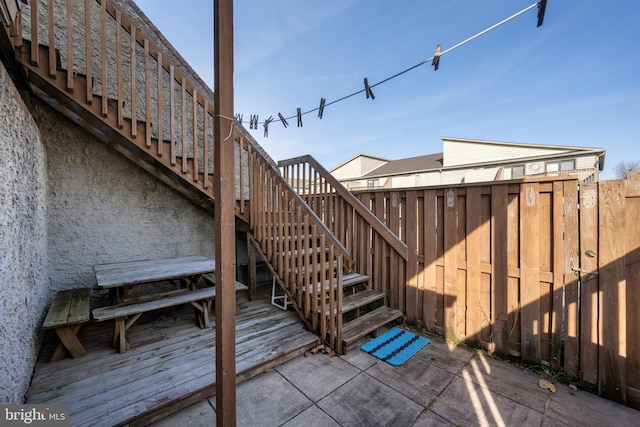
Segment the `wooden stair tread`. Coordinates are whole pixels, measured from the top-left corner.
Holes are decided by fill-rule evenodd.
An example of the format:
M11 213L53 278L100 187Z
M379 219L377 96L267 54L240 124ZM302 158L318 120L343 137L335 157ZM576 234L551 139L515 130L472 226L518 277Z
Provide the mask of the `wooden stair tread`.
M324 261L326 262L315 263L316 271L319 273L322 269L327 270L329 270L330 266L333 264L333 268L337 268L337 261L333 261L333 263L331 263L328 261ZM313 265L304 265L301 267L297 267L299 274L303 275L313 271Z
M299 255L305 256L306 255L313 255L325 252L328 252L328 248L327 246L324 250L318 247L311 247L313 248L303 249L298 249L291 251L289 250L284 252L284 254L291 257L291 256L296 257ZM276 252L277 255L281 255L283 253L279 252Z
M401 311L386 306L382 306L349 322L344 324L343 329L343 342L345 346L349 345L380 327L395 320L404 317Z
M369 276L356 273L351 273L342 276L343 285L343 289L352 286L365 282L369 280ZM337 279L333 278L335 279L325 281L324 290L328 290L332 285L334 289L337 285ZM322 290L321 283L316 283L316 291L319 292ZM307 287L303 288L303 292L307 290L311 293L312 285L308 285Z
M384 299L385 295L381 292L369 289L368 289L343 297L342 312L345 313L360 307L363 307L374 302ZM326 312L328 314L330 313L330 309L331 308L327 307ZM319 306L318 313L321 313L321 308ZM335 313L335 306L334 311Z
M369 276L357 273L351 273L343 275L343 287L353 286L357 284L365 282L369 280Z
M297 235L297 234L287 236L273 235L265 237L265 239L277 241L282 240L292 240L299 241L305 239L311 239L313 236L310 234L305 234L301 236Z

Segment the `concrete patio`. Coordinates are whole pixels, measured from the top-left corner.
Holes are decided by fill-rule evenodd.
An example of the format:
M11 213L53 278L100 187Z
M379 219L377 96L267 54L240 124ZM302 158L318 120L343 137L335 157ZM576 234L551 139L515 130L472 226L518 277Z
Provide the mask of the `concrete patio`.
M237 388L237 426L543 426L636 426L640 424L640 411L614 403L582 390L573 390L564 384L555 384L558 390L555 394L539 386L540 377L503 361L495 360L466 348L449 345L438 338L429 336L431 343L400 367L393 367L355 348L345 356L331 358L323 354L300 356L272 370L241 383ZM215 396L189 407L157 423L154 427L191 426L210 426L215 424Z

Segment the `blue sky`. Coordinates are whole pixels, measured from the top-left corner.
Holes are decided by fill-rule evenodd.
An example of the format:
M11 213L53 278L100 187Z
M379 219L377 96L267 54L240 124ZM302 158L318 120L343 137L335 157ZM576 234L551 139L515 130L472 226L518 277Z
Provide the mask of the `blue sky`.
M622 160L640 160L640 0L548 0L543 27L537 27L537 7L442 57L438 72L428 63L372 89L376 100L367 99L363 93L325 108L322 120L314 112L303 116L303 126L298 128L294 117L286 130L277 119L269 127L269 137L264 139L262 126L250 132L276 161L309 153L329 169L360 153L395 159L442 152L441 136L541 144L572 145L607 149L603 179L614 179L613 167ZM258 114L260 123L270 116L295 116L299 106L304 112L318 107L322 96L329 102L362 89L365 76L372 85L431 57L438 42L446 49L535 3L531 0L397 0L276 0L270 1L238 0L234 1L234 71L235 110L247 120L251 114ZM139 6L205 81L213 88L213 0L136 0Z

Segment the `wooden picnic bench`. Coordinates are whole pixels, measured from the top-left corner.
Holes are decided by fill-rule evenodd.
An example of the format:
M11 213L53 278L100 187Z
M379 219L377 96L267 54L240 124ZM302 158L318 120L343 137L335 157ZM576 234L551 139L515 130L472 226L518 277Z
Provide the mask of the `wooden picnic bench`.
M216 281L215 280L215 274L211 273L206 273L208 274L203 274L202 278L207 282L209 283L209 286L215 286ZM235 282L235 292L237 293L241 291L245 291L249 288L244 284L240 282L236 281ZM240 315L240 308L238 303L236 303L236 315Z
M130 346L127 332L132 325L146 312L189 303L195 308L198 325L202 328L211 328L210 316L213 301L216 295L216 290L215 286L192 290L184 289L155 294L143 297L123 303L94 309L92 313L95 321L103 321L115 319L115 324L113 338L113 346L119 349L120 353L124 353ZM235 288L236 292L248 289L246 285L236 281ZM211 280L210 276L207 280Z
M115 319L115 325L113 337L113 346L119 349L120 353L125 353L130 346L127 333L128 329L146 312L188 303L195 307L197 315L198 323L201 328L206 328L210 327L210 314L212 301L215 297L216 290L214 286L193 290L186 290L176 293L168 293L162 294L154 298L143 299L133 302L128 302L94 309L92 313L95 321L103 321Z
M86 355L86 351L77 337L77 335L83 323L89 322L90 316L90 289L86 288L81 288L69 290L59 291L56 295L48 311L43 324L43 329L48 330L53 329L58 337L60 342L50 358L50 362L56 361L64 358L67 352L74 358L77 358Z

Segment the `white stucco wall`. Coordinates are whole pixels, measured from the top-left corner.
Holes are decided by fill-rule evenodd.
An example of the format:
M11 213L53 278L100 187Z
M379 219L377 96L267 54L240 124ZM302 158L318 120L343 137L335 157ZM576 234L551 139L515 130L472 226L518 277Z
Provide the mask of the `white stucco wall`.
M76 287L91 287L96 283L92 267L96 264L141 259L199 254L214 257L214 224L212 214L192 204L139 167L108 147L45 104L36 102L33 111L46 145L48 164L48 209L47 213L49 274L50 286L54 290Z
M212 214L194 205L45 104L33 99L28 109L23 104L4 69L0 67L0 155L3 163L0 169L0 327L0 358L0 403L21 403L28 388L42 337L41 324L49 305L57 291L75 287L94 287L93 265L100 263L149 258L198 254L214 257L214 224Z
M46 235L46 187L45 152L41 138L34 121L3 66L0 62L0 286L0 403L22 403L29 384L39 345L39 328L48 299L46 266L47 262Z

